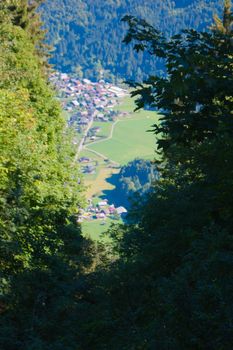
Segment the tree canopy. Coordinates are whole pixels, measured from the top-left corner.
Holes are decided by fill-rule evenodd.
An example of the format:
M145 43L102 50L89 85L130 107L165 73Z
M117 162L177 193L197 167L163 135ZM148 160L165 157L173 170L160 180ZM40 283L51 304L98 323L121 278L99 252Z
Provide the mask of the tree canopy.
M73 161L74 155L71 139L52 89L49 84L44 67L45 61L38 53L39 42L32 33L31 18L35 19L31 3L27 6L27 1L15 1L14 6L7 1L2 1L0 12L0 150L0 278L0 348L5 350L16 349L59 349L62 345L74 342L71 326L66 328L76 304L82 293L81 290L83 271L91 267L91 246L81 235L81 230L76 221L79 209L84 202L82 181L79 169Z
M115 247L115 253L118 258L111 265L97 274L98 284L93 286L92 292L99 304L95 318L83 349L163 349L181 350L192 349L230 350L233 342L232 321L233 242L232 238L233 226L232 216L233 204L231 193L233 175L232 110L232 13L229 9L227 0L221 27L218 22L211 32L199 32L192 30L186 30L168 40L160 32L143 21L133 17L125 17L130 27L125 42L135 40L135 50L148 50L151 55L157 55L164 59L167 71L166 77L151 76L144 85L134 84L138 88L133 94L138 96L138 107L149 106L161 108L164 115L154 129L159 141L161 156L159 164L160 178L155 182L154 189L148 196L146 202L131 214L134 219L131 223L112 228L111 232Z
M55 48L51 62L58 70L66 72L75 72L93 80L97 80L103 77L107 80L127 80L132 79L143 80L148 75L156 71L163 75L164 67L160 59L156 59L146 53L137 55L131 46L126 47L122 42L127 28L125 24L121 22L121 18L128 14L146 20L168 36L178 33L182 28L192 28L200 30L206 29L210 26L213 14L219 14L223 0L184 0L162 0L149 0L145 1L137 0L120 0L116 1L102 0L61 0L47 0L41 9L46 28L49 29L48 36L48 42Z

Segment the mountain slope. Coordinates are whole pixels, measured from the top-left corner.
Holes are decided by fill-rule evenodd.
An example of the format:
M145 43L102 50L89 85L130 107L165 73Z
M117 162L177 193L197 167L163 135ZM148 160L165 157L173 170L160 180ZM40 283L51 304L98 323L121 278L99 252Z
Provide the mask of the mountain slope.
M213 14L219 11L222 0L178 0L174 1L168 0L147 0L143 1L139 0L95 0L94 4L92 0L47 0L42 9L45 25L49 30L48 40L55 48L51 62L57 69L68 72L78 72L79 74L92 79L98 79L102 77L109 79L116 77L125 79L141 79L145 76L143 72L151 73L155 67L155 62L145 55L138 55L133 52L132 47L127 47L122 42L127 27L120 21L124 15L129 14L145 19L150 23L168 35L173 34L183 28L191 28L202 29L208 27L212 21ZM161 69L160 61L156 61L157 69Z

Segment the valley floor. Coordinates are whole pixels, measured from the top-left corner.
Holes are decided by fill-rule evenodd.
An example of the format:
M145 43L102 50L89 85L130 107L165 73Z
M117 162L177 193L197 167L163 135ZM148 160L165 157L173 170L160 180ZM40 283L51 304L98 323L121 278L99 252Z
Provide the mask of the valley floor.
M90 141L83 146L83 150L80 154L80 158L89 159L87 166L93 167L94 171L84 174L84 181L87 188L87 199L96 202L107 198L109 192L115 188L114 181L120 171L121 166L125 165L136 158L151 159L152 161L155 157L155 138L152 132L148 132L158 120L158 115L154 112L144 110L137 112L134 111L135 106L133 98L128 97L123 100L121 104L115 107L118 111L126 113L124 117L119 117L115 122L109 123L94 122L93 127L101 128L97 136L102 136L102 139ZM96 220L93 222L87 222L83 223L84 233L88 231L93 239L99 239L102 232L106 231L112 221L109 219L104 220Z

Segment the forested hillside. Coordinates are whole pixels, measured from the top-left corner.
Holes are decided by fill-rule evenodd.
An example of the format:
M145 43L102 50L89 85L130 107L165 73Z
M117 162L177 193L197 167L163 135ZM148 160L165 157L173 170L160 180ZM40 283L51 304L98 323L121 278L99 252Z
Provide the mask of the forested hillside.
M140 198L140 201L144 201L143 200L151 189L153 184L158 176L155 165L151 161L142 159L135 159L127 164L121 168L120 172L115 176L114 183L114 190L107 191L106 194L110 202L114 202L118 205L122 205L128 208L136 201Z
M151 24L168 35L179 32L183 28L191 28L200 29L207 28L212 21L213 14L219 11L222 0L178 0L174 1L168 0L148 0L144 1L138 0L47 0L42 8L43 16L48 33L49 43L55 47L51 61L57 69L66 72L75 72L88 78L97 79L103 77L108 80L112 80L116 77L122 79L135 79L139 80L145 77L147 73L155 72L155 63L158 71L164 68L160 60L153 60L148 54L136 55L131 47L127 47L122 43L127 27L121 22L121 18L127 14L146 19Z

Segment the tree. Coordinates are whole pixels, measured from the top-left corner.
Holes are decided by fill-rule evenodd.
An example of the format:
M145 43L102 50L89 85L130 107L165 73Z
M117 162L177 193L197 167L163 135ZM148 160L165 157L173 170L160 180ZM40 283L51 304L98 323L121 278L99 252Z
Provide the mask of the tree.
M224 0L224 12L222 21L216 14L214 17L215 24L212 29L220 32L224 34L226 34L230 36L232 35L232 23L233 21L231 9L231 0Z
M59 349L64 348L77 349L77 338L72 330L79 314L78 309L82 312L83 296L87 288L85 273L92 268L92 244L81 236L81 227L77 224L77 215L84 202L83 195L83 187L79 168L73 161L75 153L58 103L43 71L43 63L36 53L37 44L31 37L31 30L26 26L20 24L23 17L21 5L16 2L14 12L20 14L19 18L12 20L12 8L0 8L0 66L0 146L1 150L0 161L0 322L0 348L6 350L17 349Z
M45 36L47 32L45 29L42 29L42 23L40 15L38 9L42 4L45 0L34 0L30 1L26 0L15 0L11 1L7 0L3 0L0 5L0 10L3 15L2 20L3 24L7 16L14 26L18 26L27 31L30 36L30 38L33 43L35 47L36 53L40 58L44 69L44 67L48 68L48 63L47 61L50 56L49 54L51 47L45 43Z
M233 230L231 189L233 185L232 98L232 42L230 34L219 31L204 33L184 30L181 34L168 40L158 31L145 22L132 17L126 17L129 27L126 43L136 39L135 49L148 51L164 59L167 67L167 75L163 77L152 76L142 85L135 84L138 89L132 94L139 96L137 104L138 108L147 105L163 110L164 115L155 129L161 151L160 176L153 191L149 194L147 200L139 211L132 212L134 223L112 227L111 232L115 246L115 253L118 259L98 276L100 283L93 291L98 301L103 298L102 308L98 307L98 316L101 321L92 322L90 347L97 349L164 349L179 350L193 349L230 350L233 342L232 323L232 288L233 272L232 268L233 246L232 234Z
M162 150L165 162L168 162L168 167L162 167L164 172L174 169L179 171L178 176L182 173L191 181L205 177L207 182L214 178L219 179L219 167L226 168L226 174L231 170L226 167L232 163L222 158L223 164L219 164L220 159L216 156L217 149L225 142L230 142L233 128L232 112L233 108L232 89L233 82L232 77L232 34L219 31L215 31L208 33L199 33L192 30L187 30L168 41L157 31L145 22L131 17L123 19L129 23L129 31L125 41L136 40L135 49L140 50L148 49L151 53L165 59L167 71L167 77L160 77L152 76L142 85L134 84L140 88L132 94L141 96L137 101L138 109L146 105L159 108L163 114L158 125L153 126L158 140L158 146ZM224 17L228 24L226 15L229 11L229 2L225 2ZM207 181L209 166L212 163L213 173ZM176 175L171 173L171 179ZM225 203L229 204L227 197ZM232 156L227 152L228 157Z
M113 181L116 189L110 191L107 195L110 202L114 202L115 204L121 206L130 207L134 201L138 202L138 197L142 203L143 199L150 189L157 176L157 173L155 167L152 162L141 159L135 159L126 165L122 167L117 177L115 176Z

